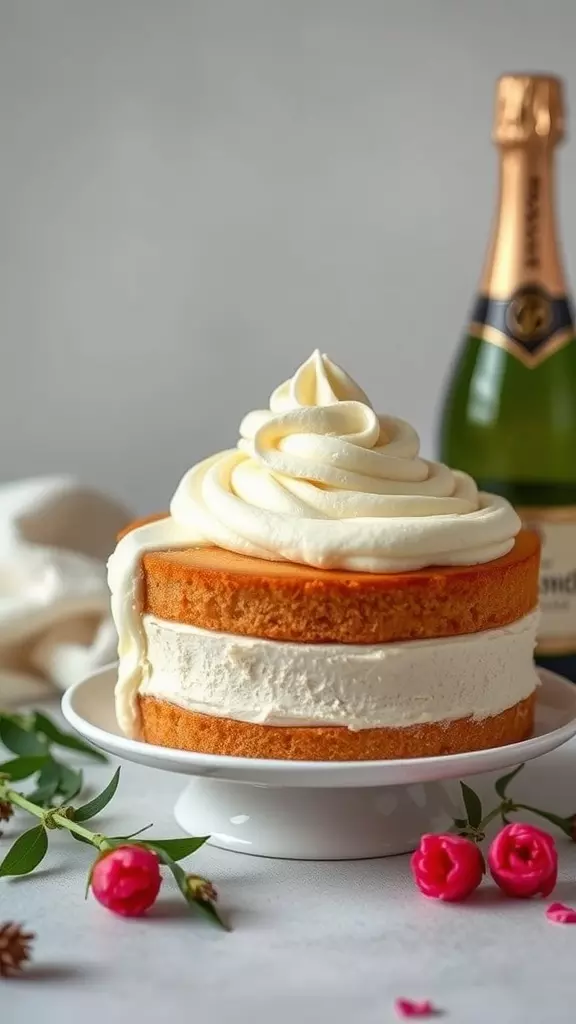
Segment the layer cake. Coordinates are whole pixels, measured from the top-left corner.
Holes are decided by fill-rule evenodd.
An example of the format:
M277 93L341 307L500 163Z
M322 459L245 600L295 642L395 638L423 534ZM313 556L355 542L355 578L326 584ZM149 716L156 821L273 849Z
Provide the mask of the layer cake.
M495 746L523 739L532 731L537 676L532 662L537 624L539 543L502 498L479 493L470 477L419 458L417 434L404 421L377 416L358 385L326 357L317 352L273 395L269 410L253 412L242 423L239 447L212 457L186 473L171 503L170 514L135 523L120 539L109 569L113 611L119 634L118 721L125 732L151 743L203 752L249 757L312 760L380 759L438 755Z

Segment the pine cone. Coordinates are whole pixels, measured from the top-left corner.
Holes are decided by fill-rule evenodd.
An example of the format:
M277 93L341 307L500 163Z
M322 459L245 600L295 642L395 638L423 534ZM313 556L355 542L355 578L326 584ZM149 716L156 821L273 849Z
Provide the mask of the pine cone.
M30 959L30 945L34 937L33 933L25 932L21 926L13 922L6 922L0 925L0 978L7 978L18 974L26 961Z

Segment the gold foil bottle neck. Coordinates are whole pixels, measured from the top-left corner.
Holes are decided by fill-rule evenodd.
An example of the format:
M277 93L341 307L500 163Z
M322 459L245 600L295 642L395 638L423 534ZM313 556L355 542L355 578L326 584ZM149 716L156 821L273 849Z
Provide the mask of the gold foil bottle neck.
M496 106L493 133L493 139L496 144L505 146L526 144L536 142L553 145L564 137L564 107L562 81L555 76L507 74L500 78L497 85Z

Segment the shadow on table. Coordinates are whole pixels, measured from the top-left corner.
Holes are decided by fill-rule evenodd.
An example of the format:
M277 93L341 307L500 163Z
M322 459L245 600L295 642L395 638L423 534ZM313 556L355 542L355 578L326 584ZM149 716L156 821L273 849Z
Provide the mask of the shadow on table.
M84 980L88 974L92 973L91 967L84 965L75 967L73 966L47 962L40 964L32 964L24 969L21 975L19 975L19 981L30 982L58 983L74 981L75 980Z

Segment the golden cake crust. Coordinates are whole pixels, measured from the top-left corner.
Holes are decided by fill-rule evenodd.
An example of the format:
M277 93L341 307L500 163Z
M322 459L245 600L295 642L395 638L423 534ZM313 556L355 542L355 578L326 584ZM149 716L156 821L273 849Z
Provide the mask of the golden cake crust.
M374 728L354 732L344 727L278 727L247 723L205 715L180 708L164 700L146 695L139 695L142 740L152 744L201 753L287 760L334 761L360 761L434 756L459 753L501 746L528 738L533 731L535 698L534 694L501 713L485 719L463 718L453 721L394 728Z
M377 574L319 569L282 562L266 561L212 547L144 553L141 565L143 580L143 611L164 619L219 632L305 643L371 644L460 635L502 627L535 610L538 599L539 541L535 533L522 529L508 555L479 566L437 567L397 574Z

